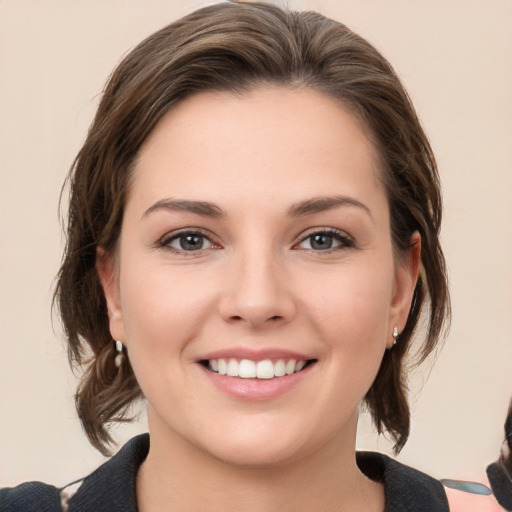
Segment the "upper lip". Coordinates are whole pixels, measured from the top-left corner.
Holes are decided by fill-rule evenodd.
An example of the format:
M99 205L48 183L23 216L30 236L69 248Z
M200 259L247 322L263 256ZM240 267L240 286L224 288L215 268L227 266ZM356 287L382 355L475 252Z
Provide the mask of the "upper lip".
M306 361L314 358L308 355L294 351L275 348L250 348L238 347L236 348L226 348L210 352L199 358L198 361L222 359L229 359L231 358L239 360L246 359L251 360L256 362L269 359L275 361L280 359L289 360L302 360Z

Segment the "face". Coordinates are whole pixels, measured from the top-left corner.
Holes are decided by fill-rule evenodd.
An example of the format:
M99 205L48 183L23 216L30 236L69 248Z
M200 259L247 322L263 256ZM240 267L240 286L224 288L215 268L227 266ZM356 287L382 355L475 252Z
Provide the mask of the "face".
M265 87L243 95L203 93L184 100L164 117L141 149L127 201L118 248L114 256L99 252L98 268L108 301L112 338L123 341L148 404L150 434L179 442L197 451L234 464L264 465L285 463L325 449L331 451L348 444L354 448L358 406L376 376L384 352L392 343L392 327L404 328L416 279L419 256L414 252L397 262L393 260L387 199L381 180L375 151L358 119L333 100L312 90Z

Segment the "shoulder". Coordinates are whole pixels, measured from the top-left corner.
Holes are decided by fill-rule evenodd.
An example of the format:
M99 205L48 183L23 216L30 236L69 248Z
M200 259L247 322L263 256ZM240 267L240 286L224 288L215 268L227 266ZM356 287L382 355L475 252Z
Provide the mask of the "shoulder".
M446 492L447 492L451 512L502 512L507 509L502 508L492 495L485 495L472 493L465 491L451 488L447 488Z
M496 499L502 506L505 510L512 510L512 476L501 458L496 462L489 465L486 471L489 482Z
M149 448L149 437L146 433L134 438L124 445L118 453L82 480L73 483L63 488L59 488L39 482L28 482L13 488L0 489L0 512L59 512L63 511L74 512L90 511L99 512L136 512L135 478L139 467L147 455Z
M393 512L400 512L406 510L410 512L449 512L449 507L447 497L442 484L437 480L422 472L401 463L383 454L371 452L357 452L357 462L362 472L371 479L383 483L386 496L386 511Z
M505 510L512 510L512 480L509 480L507 497L506 487L497 485L493 479L494 473L488 470L494 465L491 465L487 468L488 482L485 477L480 477L483 483L461 480L440 480L445 485L450 505L451 512L502 512Z
M12 488L8 488L0 489L0 511L5 512L60 512L61 508L60 493L59 489L53 486L39 482L27 482Z

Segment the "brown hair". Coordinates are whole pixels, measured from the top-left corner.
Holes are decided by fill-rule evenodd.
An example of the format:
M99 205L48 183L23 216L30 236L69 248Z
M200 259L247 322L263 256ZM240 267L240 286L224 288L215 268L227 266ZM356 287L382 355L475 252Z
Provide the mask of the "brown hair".
M380 154L383 177L390 205L393 245L398 256L409 247L412 234L417 231L421 236L422 274L417 284L408 321L395 348L386 352L377 376L365 399L379 433L387 430L395 441L398 452L409 435L410 415L407 397L405 357L422 310L428 307L425 338L418 352L421 362L435 349L449 314L449 300L444 258L438 241L442 209L439 180L434 156L408 96L390 65L373 46L341 24L314 12L291 12L263 3L226 2L201 9L158 31L138 45L121 63L110 77L86 140L75 161L69 176L70 199L65 256L58 278L56 296L67 338L71 364L86 366L76 397L77 411L91 443L105 454L110 439L108 423L123 420L132 401L142 394L129 364L124 364L119 372L114 363L114 345L110 335L106 303L95 267L97 247L113 252L119 236L130 175L140 147L162 117L177 102L198 91L229 91L240 93L265 83L294 87L310 87L342 102L364 121Z

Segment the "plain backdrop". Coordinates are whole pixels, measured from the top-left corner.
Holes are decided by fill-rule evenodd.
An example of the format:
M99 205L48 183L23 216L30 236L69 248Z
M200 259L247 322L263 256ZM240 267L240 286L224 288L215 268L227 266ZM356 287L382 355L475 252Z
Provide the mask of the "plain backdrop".
M374 43L393 64L409 90L436 153L443 182L446 211L442 236L449 267L453 305L452 330L435 364L413 375L411 390L413 421L411 437L399 459L440 478L482 479L486 465L497 458L502 440L502 427L512 387L512 0L306 0L288 2L292 8L317 10L344 23ZM58 319L51 320L52 290L63 246L58 207L61 184L85 136L105 80L122 55L156 29L209 2L187 0L0 0L0 486L36 479L60 485L86 475L104 459L89 446L77 420L72 398L76 380L69 371ZM376 437L367 418L362 419L358 447L389 452L389 443ZM143 416L138 424L115 431L119 442L146 428Z

